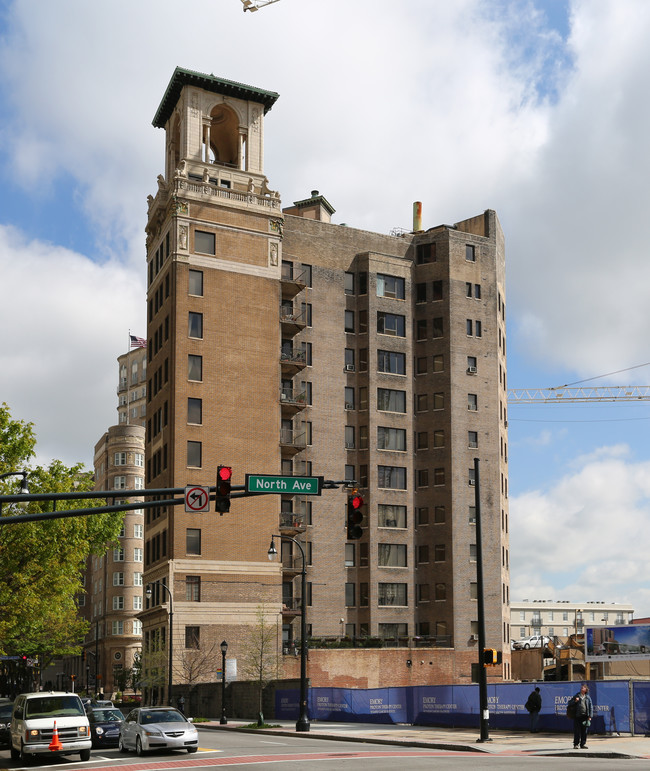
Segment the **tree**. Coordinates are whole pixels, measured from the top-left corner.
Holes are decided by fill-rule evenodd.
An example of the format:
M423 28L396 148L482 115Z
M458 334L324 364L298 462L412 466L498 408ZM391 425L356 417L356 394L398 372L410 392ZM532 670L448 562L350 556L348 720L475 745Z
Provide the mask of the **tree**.
M251 630L249 637L244 643L242 652L239 662L239 668L244 678L258 682L258 706L259 704L258 724L263 724L263 691L267 684L277 677L279 663L278 656L278 633L274 615L267 615L264 604L257 606L256 615L257 623ZM268 619L273 619L270 623Z
M3 524L0 528L0 654L39 656L42 668L54 657L79 653L81 643L89 624L78 616L77 598L83 591L82 578L86 560L92 554L104 554L108 544L116 542L124 515L110 513L26 523ZM36 441L32 423L12 419L8 405L0 405L0 473L27 470L30 493L84 492L93 489L92 473L79 464L69 467L55 459L46 467L29 465L35 454ZM37 513L54 509L51 501L29 503L24 507L14 504L4 505L2 512L3 519L22 513ZM88 508L104 503L96 500L66 501L66 508ZM16 493L16 478L0 480L0 492L7 494Z

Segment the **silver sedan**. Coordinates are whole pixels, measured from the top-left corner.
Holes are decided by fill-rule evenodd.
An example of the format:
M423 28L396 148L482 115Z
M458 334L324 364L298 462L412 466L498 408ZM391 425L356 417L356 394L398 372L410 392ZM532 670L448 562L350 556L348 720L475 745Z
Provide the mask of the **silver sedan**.
M159 749L184 749L191 753L196 752L198 748L198 733L196 727L179 711L170 707L141 707L133 710L128 714L120 728L120 733L118 746L121 752L126 752L132 748L138 756L146 752Z

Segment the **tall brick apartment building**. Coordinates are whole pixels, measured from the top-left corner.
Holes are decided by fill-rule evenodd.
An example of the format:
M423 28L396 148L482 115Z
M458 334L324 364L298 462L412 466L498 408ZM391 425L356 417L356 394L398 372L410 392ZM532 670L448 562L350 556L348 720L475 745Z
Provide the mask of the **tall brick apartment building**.
M300 552L283 540L280 562L266 559L272 533L301 539L307 556L307 625L312 636L379 637L449 647L458 652L466 679L476 655L477 613L473 458L480 460L487 645L504 649L504 677L508 676L509 613L504 237L494 210L460 222L393 236L332 224L333 206L317 191L283 210L279 193L271 190L263 169L264 119L278 97L276 93L177 68L152 123L165 131L165 167L149 203L147 229L148 309L148 362L146 470L147 488L213 485L218 464L232 465L235 484L243 484L245 473L321 475L327 479L356 479L366 504L362 539L347 541L344 490L325 490L320 497L267 496L233 501L229 514L188 514L180 507L159 507L145 512L145 584L165 584L174 598L174 648L179 652L213 647L225 638L229 657L237 658L261 603L282 634L285 651L298 636ZM168 592L158 591L142 614L145 648L166 635Z

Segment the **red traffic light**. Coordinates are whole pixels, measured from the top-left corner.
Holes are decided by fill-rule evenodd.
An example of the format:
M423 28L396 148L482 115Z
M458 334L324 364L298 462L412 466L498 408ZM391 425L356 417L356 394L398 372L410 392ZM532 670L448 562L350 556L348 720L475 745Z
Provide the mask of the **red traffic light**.
M217 476L220 481L229 481L232 476L232 468L227 466L221 466L218 468L218 472Z
M364 502L362 497L358 493L353 495L349 496L349 504L352 508L352 509L356 510L360 509Z
M363 518L363 513L361 509L364 504L363 498L359 494L355 493L347 496L347 514L346 518L347 534L348 540L356 540L362 537L363 533L361 525Z

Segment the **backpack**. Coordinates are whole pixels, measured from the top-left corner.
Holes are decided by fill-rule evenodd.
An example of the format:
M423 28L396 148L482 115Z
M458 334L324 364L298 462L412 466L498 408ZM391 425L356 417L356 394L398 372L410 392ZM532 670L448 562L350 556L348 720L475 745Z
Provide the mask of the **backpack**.
M576 701L574 697L572 697L567 704L566 713L567 718L574 720L576 717L576 712L577 706Z
M524 707L528 712L532 712L533 710L533 706L529 696L529 698L525 704Z

